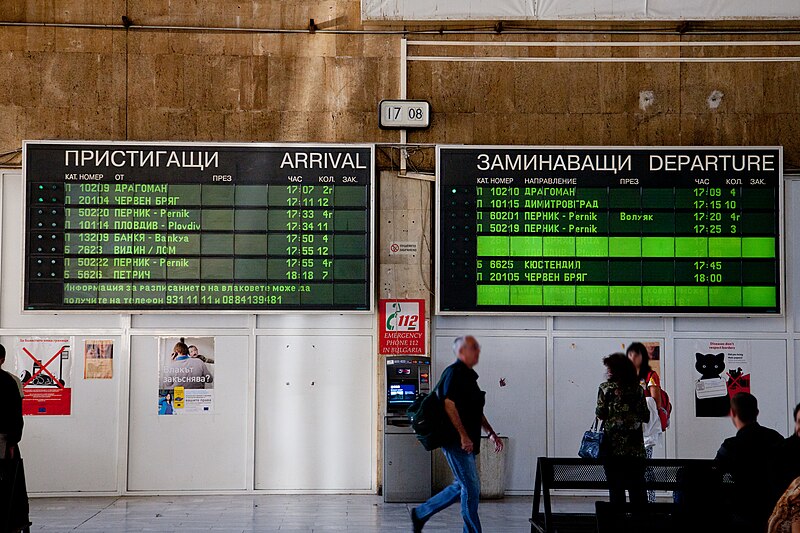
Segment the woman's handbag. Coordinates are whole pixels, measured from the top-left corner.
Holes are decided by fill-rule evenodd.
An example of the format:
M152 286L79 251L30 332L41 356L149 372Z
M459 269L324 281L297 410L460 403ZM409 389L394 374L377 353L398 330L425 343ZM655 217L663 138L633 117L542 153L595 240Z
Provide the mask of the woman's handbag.
M600 427L598 429L598 418L595 418L594 422L588 431L584 432L580 447L578 454L581 458L588 459L597 459L600 455L600 450L603 439L602 423L600 423Z

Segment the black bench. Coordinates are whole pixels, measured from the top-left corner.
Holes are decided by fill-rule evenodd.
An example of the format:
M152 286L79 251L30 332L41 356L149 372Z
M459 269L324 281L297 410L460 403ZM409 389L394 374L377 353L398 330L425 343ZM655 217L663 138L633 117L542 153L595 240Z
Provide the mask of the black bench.
M698 459L642 459L646 469L644 484L646 489L678 492L679 497L677 502L636 506L631 504L615 505L604 502L597 502L598 531L626 531L625 523L631 531L641 531L635 525L638 521L647 519L650 526L647 531L654 531L653 522L664 527L663 531L675 531L683 522L697 526L694 503L706 509L710 499L725 501L733 485L733 478L720 464L712 460ZM556 458L538 457L531 521L531 533L551 533L555 531L552 510L551 491L556 489L575 490L609 490L602 461L577 458ZM714 515L725 511L717 508ZM539 509L543 502L543 514Z

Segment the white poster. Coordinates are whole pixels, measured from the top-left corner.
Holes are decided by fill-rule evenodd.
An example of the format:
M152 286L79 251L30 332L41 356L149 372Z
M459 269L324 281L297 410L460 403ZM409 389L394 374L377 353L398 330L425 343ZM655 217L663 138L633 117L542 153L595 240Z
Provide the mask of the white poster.
M729 340L725 341L697 341L694 358L696 372L695 385L695 413L697 417L723 417L728 416L730 409L730 398L739 392L750 392L750 341L743 341Z
M209 413L213 411L214 391L215 342L214 337L161 337L159 341L159 382L158 415L172 415L196 413Z
M72 356L71 349L74 340L70 337L18 337L15 342L16 373L23 385L23 414L30 416L71 415Z

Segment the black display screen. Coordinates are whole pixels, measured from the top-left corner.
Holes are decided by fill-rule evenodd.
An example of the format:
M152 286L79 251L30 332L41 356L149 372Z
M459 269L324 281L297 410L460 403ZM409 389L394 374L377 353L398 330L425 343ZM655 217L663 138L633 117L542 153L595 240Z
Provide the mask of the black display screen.
M364 311L372 309L372 146L251 145L164 143L78 143L26 142L24 157L26 196L25 310L157 310L261 310Z
M781 269L780 252L782 156L781 148L570 148L440 147L438 151L438 308L440 313L547 313L551 312L665 314L748 314L781 312Z
M417 387L414 383L389 384L388 401L390 405L405 404L411 404L416 399L417 393Z

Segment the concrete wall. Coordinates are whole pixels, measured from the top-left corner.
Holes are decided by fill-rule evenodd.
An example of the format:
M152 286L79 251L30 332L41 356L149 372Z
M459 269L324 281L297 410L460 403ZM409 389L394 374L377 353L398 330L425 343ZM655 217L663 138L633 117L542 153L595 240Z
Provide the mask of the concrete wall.
M149 30L123 30L120 17L126 14L126 1L104 2L54 1L41 8L40 3L10 1L0 4L0 21L116 25L108 29L37 27L0 27L0 152L18 148L23 139L44 138L166 140L291 141L398 141L398 134L378 129L376 108L381 98L398 97L399 38L340 34L292 34ZM359 1L319 2L186 2L128 1L127 16L138 25L224 26L231 27L306 28L311 17L320 23L333 21L337 29L359 27Z
M399 96L400 36L392 34L250 33L140 29L148 25L203 26L303 30L313 18L321 30L375 30L360 23L359 0L263 2L119 0L92 3L64 0L43 3L9 0L0 4L0 21L98 24L110 28L0 27L0 151L14 150L26 138L267 141L398 142L398 133L378 129L376 108L379 100ZM411 40L533 41L553 44L537 48L427 47L424 55L492 56L553 59L560 62L530 63L410 62L408 74L408 97L430 99L435 114L431 129L409 136L412 141L438 143L675 145L688 144L724 144L784 145L788 167L800 167L800 62L682 62L648 63L568 61L596 57L605 61L627 57L663 59L717 57L733 59L800 55L800 47L734 45L736 41L763 40L770 36L715 36L571 34L450 36L411 36ZM642 42L642 47L577 48L558 45L561 41ZM653 47L650 43L731 40L731 47ZM127 32L120 23L124 14L135 24ZM779 39L794 40L798 35L782 34ZM379 32L400 28L380 26Z

